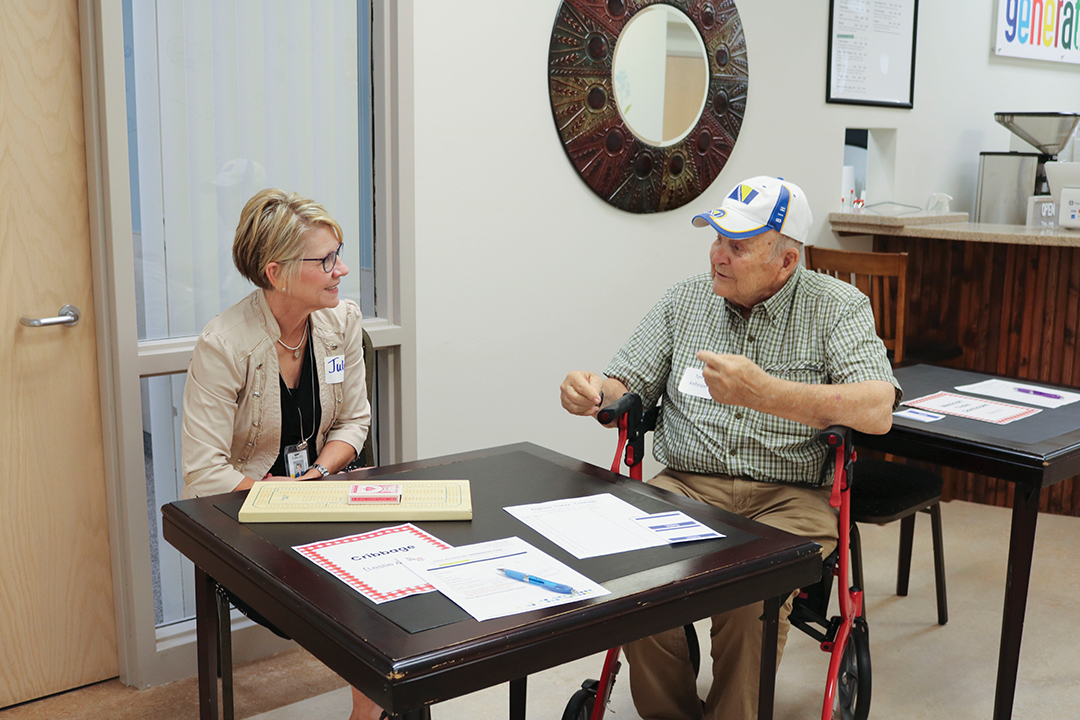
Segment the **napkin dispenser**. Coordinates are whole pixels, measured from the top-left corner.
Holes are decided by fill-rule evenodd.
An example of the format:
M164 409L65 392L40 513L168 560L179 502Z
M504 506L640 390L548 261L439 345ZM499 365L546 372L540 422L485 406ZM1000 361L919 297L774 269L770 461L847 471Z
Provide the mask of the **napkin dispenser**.
M1080 229L1080 187L1066 187L1061 189L1060 197L1058 225L1062 227L1069 228Z
M1052 198L1058 203L1058 226L1066 228L1080 228L1080 162L1048 162L1045 167Z

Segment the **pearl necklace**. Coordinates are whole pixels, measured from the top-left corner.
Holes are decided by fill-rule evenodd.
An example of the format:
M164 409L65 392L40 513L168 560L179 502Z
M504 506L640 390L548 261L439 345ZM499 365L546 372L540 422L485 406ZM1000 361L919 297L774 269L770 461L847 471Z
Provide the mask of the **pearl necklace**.
M306 340L307 336L307 328L305 331L300 342L296 347L289 346L282 341L279 336L277 342L287 349L293 352L295 360L300 358L301 350Z

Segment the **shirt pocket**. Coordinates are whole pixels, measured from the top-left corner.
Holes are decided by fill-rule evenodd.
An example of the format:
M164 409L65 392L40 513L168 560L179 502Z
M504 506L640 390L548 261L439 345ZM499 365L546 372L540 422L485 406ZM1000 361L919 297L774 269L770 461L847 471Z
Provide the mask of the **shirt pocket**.
M827 379L824 362L813 360L799 360L778 363L762 364L762 369L768 374L783 380L808 384L825 384Z
M775 450L796 455L805 453L807 443L815 438L818 431L810 426L773 415L761 413L759 429L763 442ZM770 375L779 379L792 382L815 385L825 384L827 380L824 362L811 360L793 361L763 365L762 369Z

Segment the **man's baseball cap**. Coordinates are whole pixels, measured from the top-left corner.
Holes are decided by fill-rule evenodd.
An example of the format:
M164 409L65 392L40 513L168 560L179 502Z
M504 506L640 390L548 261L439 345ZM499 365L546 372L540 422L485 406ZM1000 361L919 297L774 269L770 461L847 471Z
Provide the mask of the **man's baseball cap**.
M797 186L781 179L765 176L759 176L744 181L735 186L724 200L720 208L695 216L692 221L695 227L711 226L719 233L730 238L748 238L773 229L801 243L807 244L812 223L812 214L804 192Z

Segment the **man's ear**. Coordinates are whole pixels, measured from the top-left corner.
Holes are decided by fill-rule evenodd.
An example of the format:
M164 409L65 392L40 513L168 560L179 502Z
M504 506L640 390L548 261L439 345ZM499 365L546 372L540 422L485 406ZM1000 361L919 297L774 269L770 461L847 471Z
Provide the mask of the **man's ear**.
M788 248L782 252L783 263L782 268L782 272L785 273L785 277L790 276L794 271L799 262L800 256L799 250L795 248Z

